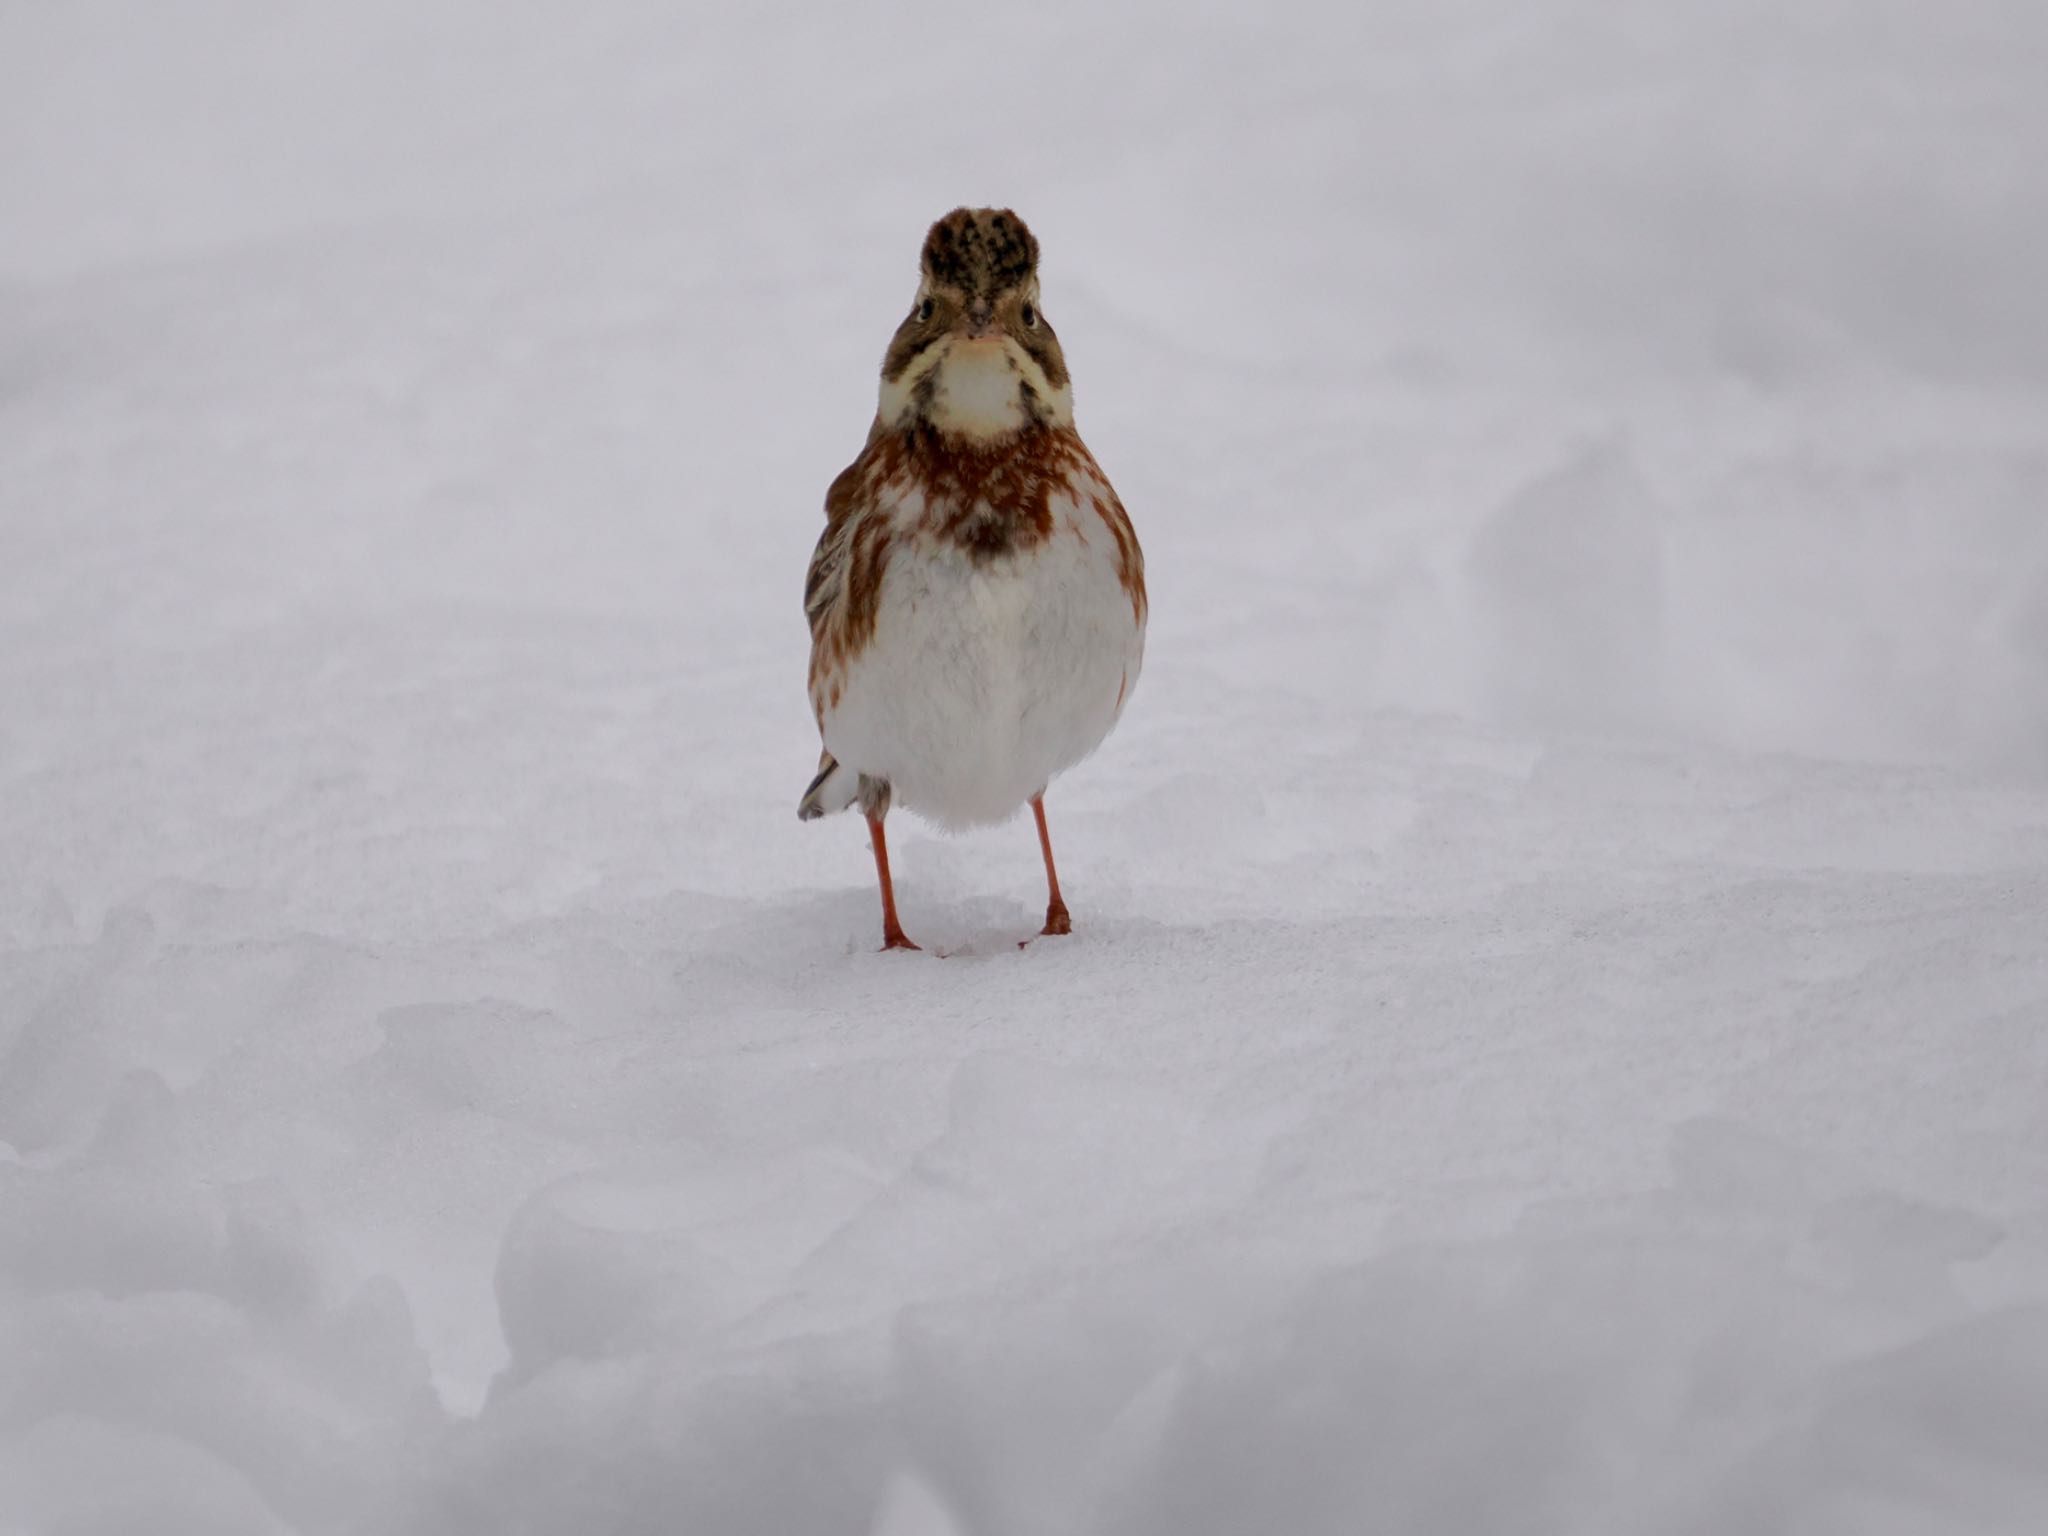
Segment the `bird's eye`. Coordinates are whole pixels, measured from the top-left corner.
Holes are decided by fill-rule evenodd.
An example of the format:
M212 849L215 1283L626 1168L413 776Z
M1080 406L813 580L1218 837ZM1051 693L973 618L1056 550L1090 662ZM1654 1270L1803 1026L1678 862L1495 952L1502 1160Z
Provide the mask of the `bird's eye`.
M930 297L926 297L920 304L917 310L917 317L920 322L930 321L935 311L935 301Z
M1020 317L1023 324L1027 329L1035 328L1037 321L1037 314L1035 308L1029 301L1022 305L1020 312Z

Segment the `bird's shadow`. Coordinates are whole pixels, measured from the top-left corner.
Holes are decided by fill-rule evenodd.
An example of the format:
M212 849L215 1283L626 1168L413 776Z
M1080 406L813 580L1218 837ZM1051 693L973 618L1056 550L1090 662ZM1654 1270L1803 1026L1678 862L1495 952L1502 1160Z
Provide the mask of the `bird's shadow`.
M899 881L898 902L902 925L918 950L884 950L879 900L871 886L811 891L776 899L724 904L719 920L705 924L701 895L677 892L630 921L664 926L685 944L671 947L672 957L684 968L767 972L793 978L857 960L910 967L937 961L968 965L1040 960L1099 951L1107 943L1150 950L1162 943L1172 947L1205 931L1202 926L1161 923L1123 909L1074 905L1072 934L1042 935L1046 912L1040 903L998 895L962 896L941 891L926 895ZM663 910L673 913L673 921L664 923Z
M883 951L880 906L872 888L821 894L800 904L816 923L806 925L814 934L836 941L837 952L855 956L870 951L914 960L921 957L969 962L997 960L1040 947L1044 909L1003 897L936 897L927 904L919 902L916 890L899 884L898 905L906 934L920 947L915 951ZM1054 945L1072 941L1072 935L1042 941Z

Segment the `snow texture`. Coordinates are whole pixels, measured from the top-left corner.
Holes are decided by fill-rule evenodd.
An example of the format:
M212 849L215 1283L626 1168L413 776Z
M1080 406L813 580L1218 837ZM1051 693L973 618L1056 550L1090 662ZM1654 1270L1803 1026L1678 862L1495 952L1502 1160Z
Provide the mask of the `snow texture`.
M902 1536L1586 1533L2021 1536L2048 1529L2048 190L2048 13L2037 2L1393 0L1367 7L841 7L76 0L0 14L0 1481L5 1536L459 1536L530 1532ZM1044 899L1029 822L954 838L891 823L905 924L951 956L884 954L861 827L788 814L815 761L799 590L827 482L858 448L925 222L959 202L1012 204L1045 242L1044 296L1076 372L1079 422L1144 535L1154 607L1145 679L1115 736L1047 798L1077 933L1020 950Z

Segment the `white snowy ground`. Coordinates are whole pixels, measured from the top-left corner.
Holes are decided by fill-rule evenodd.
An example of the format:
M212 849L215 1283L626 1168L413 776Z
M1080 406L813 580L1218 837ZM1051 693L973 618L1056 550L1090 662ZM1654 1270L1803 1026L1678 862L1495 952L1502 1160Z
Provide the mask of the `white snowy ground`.
M0 1532L1212 1536L1228 1533L2031 1533L2048 1529L2048 191L2048 13L2037 2L1393 3L1293 12L596 7L92 3L0 9ZM1088 434L1142 528L1156 614L1146 675L1119 735L1049 800L1078 933L1019 952L1042 900L1026 827L950 840L895 824L905 920L953 957L882 955L862 831L793 817L812 759L798 594L825 484L858 445L925 221L961 200L1011 202L1037 227Z

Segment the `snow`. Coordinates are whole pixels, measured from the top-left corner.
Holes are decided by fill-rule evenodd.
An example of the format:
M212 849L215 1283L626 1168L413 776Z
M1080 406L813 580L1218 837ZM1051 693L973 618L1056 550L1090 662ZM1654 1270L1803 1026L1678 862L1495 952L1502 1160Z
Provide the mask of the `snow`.
M897 1536L1387 1531L2033 1533L2048 1523L2048 354L2047 14L2031 3L1386 3L1367 8L699 9L438 0L318 9L206 0L155 10L94 1L10 10L0 38L0 1482L0 1533L820 1532ZM905 926L951 956L884 955L861 829L791 814L815 761L798 597L825 485L858 446L925 222L960 201L1013 204L1045 243L1045 299L1076 371L1078 421L1145 538L1153 611L1146 675L1114 737L1047 798L1076 935L1019 949L1044 900L1029 822L955 838L891 821Z

